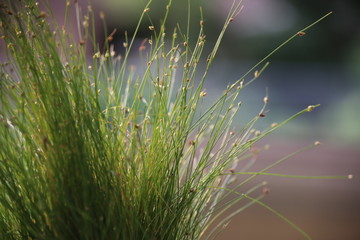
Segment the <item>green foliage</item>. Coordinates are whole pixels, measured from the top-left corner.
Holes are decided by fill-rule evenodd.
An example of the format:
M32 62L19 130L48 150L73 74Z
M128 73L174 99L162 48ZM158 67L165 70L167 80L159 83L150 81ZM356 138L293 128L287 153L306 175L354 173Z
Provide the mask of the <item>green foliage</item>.
M254 203L264 204L259 201L264 195L248 196L265 184L254 185L233 200L226 198L233 191L287 158L281 160L258 173L248 173L252 176L242 182L233 190L229 189L236 173L229 175L228 169L236 169L239 163L248 160L253 155L249 150L254 143L295 117L317 106L310 106L281 123L259 132L253 129L268 101L265 96L263 109L246 126L234 132L232 122L240 107L236 100L243 87L259 76L267 64L244 83L254 68L237 81L225 89L224 94L207 109L201 107L207 92L203 89L206 76L226 29L241 9L241 5L236 3L231 8L217 42L206 60L202 58L205 41L204 27L201 21L197 43L190 47L188 36L175 28L171 40L165 37L165 22L171 4L170 0L162 25L149 27L155 34L138 49L146 58L145 63L135 67L128 64L136 33L142 26L141 21L149 12L150 1L142 13L133 38L124 42L125 54L121 56L115 53L111 45L112 36L108 34L104 46L100 48L95 38L94 13L90 7L85 15L81 15L77 5L67 4L67 13L72 7L77 9L79 39L66 30L68 14L63 25L59 25L54 19L50 10L42 12L34 0L12 1L8 0L0 7L1 35L5 43L6 61L1 64L0 101L0 239L65 239L214 239L226 221L216 225L214 221L220 219L229 207L250 199L240 210ZM197 67L200 62L206 62L205 72L199 74ZM93 48L92 59L87 58L86 49ZM215 226L212 231L207 231L210 225Z

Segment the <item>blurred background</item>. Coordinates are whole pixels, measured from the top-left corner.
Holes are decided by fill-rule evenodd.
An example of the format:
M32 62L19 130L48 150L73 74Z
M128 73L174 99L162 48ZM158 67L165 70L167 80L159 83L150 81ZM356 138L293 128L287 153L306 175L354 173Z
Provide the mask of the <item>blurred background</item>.
M259 112L267 88L270 101L266 118L262 119L260 126L267 126L273 122L279 122L312 104L322 104L315 111L301 116L262 141L260 145L271 144L270 150L258 156L258 163L253 170L258 170L284 156L318 140L323 143L320 147L301 154L274 168L271 172L280 173L308 175L340 175L355 174L354 180L301 180L270 177L255 180L260 182L266 179L270 186L270 193L263 201L290 219L316 240L360 240L360 128L359 124L360 114L360 0L320 0L316 1L304 0L243 0L244 9L231 25L225 37L206 83L208 101L212 102L228 84L237 80L255 64L289 37L332 10L332 15L284 47L269 59L270 65L260 78L242 92L240 99L243 105L237 124L242 125ZM234 218L218 239L245 239L249 240L266 239L305 239L277 216L260 206L254 205ZM116 28L117 32L114 36L115 49L121 53L125 30L131 36L147 0L91 0L96 12L103 11L106 16L108 34ZM190 43L196 40L199 27L200 13L199 6L203 8L207 49L204 56L209 52L220 32L232 0L191 0L191 16ZM150 8L151 23L147 20L140 29L139 42L151 36L148 25L159 26L165 10L167 0L154 0ZM181 30L186 32L187 12L187 0L174 0L167 27L171 31L179 22ZM104 38L104 30L99 20L99 39ZM56 14L62 15L61 7L57 10ZM86 1L78 1L86 8Z

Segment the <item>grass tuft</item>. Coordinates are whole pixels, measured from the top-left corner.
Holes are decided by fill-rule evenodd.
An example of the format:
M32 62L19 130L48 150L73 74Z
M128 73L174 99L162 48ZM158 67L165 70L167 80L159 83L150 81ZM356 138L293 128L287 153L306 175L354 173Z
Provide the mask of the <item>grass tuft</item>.
M171 34L164 30L172 0L168 2L162 23L144 27L142 21L151 11L151 0L147 3L140 15L138 24L132 37L125 36L124 54L120 55L115 52L112 43L116 29L105 37L104 45L100 46L95 37L95 17L91 6L82 14L77 3L67 2L64 23L58 23L46 3L41 9L36 1L30 0L17 1L5 0L0 7L0 32L6 60L1 60L0 73L0 239L150 239L213 239L233 216L256 202L274 212L260 201L269 190L250 198L266 183L255 185L244 191L240 188L258 175L307 178L311 177L266 173L269 169L296 154L318 144L312 145L281 159L259 172L248 172L254 153L249 150L256 142L294 118L317 107L312 105L283 121L261 131L254 131L254 126L261 117L268 103L268 97L264 97L264 106L252 120L240 129L233 131L233 121L241 106L237 98L242 89L261 75L268 63L260 67L271 55L294 38L307 30L312 24L296 33L257 64L247 73L225 89L224 94L208 108L202 107L207 95L204 84L209 69L216 55L225 32L229 25L242 9L241 2L235 1L230 9L222 30L210 54L204 60L205 24L201 18L198 37L194 43L189 37L190 20L185 34L177 27ZM140 28L148 28L152 34L150 38L142 43L139 49L133 49L136 35ZM75 8L77 22L73 34L68 31L71 8ZM145 61L137 66L129 65L129 57L138 51ZM252 176L233 187L234 175L247 174ZM226 210L236 204L240 208L233 214L224 217ZM307 238L305 233L282 215L277 214ZM237 190L243 191L230 201L227 196ZM240 163L249 162L246 169L236 172ZM203 72L199 74L198 64L203 62L207 65ZM105 15L101 12L100 19L105 24ZM91 58L87 52L88 48L92 49ZM338 178L334 177L312 177L317 178ZM248 78L253 71L254 77Z

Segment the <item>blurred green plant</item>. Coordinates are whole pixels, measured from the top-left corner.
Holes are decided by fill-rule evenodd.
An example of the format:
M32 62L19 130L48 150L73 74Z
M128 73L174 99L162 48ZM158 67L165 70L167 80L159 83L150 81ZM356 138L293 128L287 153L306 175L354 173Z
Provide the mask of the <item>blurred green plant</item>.
M308 238L307 234L283 216L260 201L267 192L256 194L256 190L263 187L265 183L258 184L240 193L236 191L258 175L276 175L282 177L304 177L267 173L269 169L299 152L288 155L259 172L237 172L238 164L250 159L254 154L249 150L253 144L292 119L318 106L310 106L279 124L275 124L260 132L254 130L254 125L262 117L269 97L264 97L264 106L250 122L237 131L233 131L232 122L241 105L235 101L241 90L259 76L268 64L255 71L273 53L292 39L300 35L313 24L297 33L261 61L241 78L226 88L223 95L208 109L201 107L207 94L203 84L227 27L241 10L241 3L234 2L217 41L206 60L202 58L205 41L204 22L200 20L200 29L196 44L190 46L187 34L175 29L170 40L166 39L165 24L172 1L168 2L163 21L159 26L148 26L153 36L140 46L139 51L147 57L144 65L129 66L128 61L136 35L143 19L149 13L151 1L146 5L141 15L133 37L124 42L125 53L123 57L114 52L111 44L112 34L107 34L103 48L95 40L94 13L90 6L83 16L76 3L77 33L73 34L67 31L70 8L75 6L67 1L65 19L62 26L57 23L47 5L40 9L37 2L32 0L14 1L7 0L0 5L1 36L5 43L6 60L1 63L0 108L0 239L201 239L214 239L233 216L252 204L257 203L275 213ZM241 207L231 215L223 216L229 208L235 204ZM234 187L235 175L250 174ZM202 74L198 73L197 66L202 61L206 61L206 68ZM92 60L87 58L86 49L93 48ZM233 192L238 196L232 199L226 198ZM298 151L300 152L319 144L315 144ZM105 23L105 16L101 13L100 18ZM188 31L192 23L188 21Z

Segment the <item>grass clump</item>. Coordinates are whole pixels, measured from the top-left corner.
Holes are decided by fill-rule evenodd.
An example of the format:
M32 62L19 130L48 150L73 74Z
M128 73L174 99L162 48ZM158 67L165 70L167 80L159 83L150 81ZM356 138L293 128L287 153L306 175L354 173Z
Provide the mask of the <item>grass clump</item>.
M254 73L254 78L248 77L270 54L241 78L226 88L223 95L206 110L201 107L207 94L203 87L205 79L227 27L241 10L241 4L234 2L217 41L206 60L202 58L205 42L204 25L202 20L197 41L191 46L189 37L178 29L174 30L170 39L166 38L165 25L172 0L168 3L163 21L159 26L149 26L154 35L138 49L146 56L145 64L135 67L128 64L129 57L133 50L135 36L139 29L147 26L141 25L143 18L150 13L151 0L144 8L133 37L124 42L125 53L121 55L115 53L111 44L113 33L106 36L105 46L99 46L95 39L94 12L89 6L87 13L81 14L76 3L77 22L75 36L66 31L68 20L73 3L67 2L67 13L63 25L58 24L47 7L40 9L37 2L31 0L17 1L8 0L0 5L1 31L6 59L2 61L0 75L0 235L2 239L213 239L232 216L254 203L266 206L260 200L264 195L260 193L256 196L255 191L263 187L263 183L250 187L231 200L226 197L258 175L266 175L268 170L291 156L287 156L259 172L235 172L238 164L249 160L253 156L249 150L254 143L292 119L318 106L310 106L281 123L260 131L253 131L256 122L261 118L269 97L264 97L264 106L252 120L239 130L233 131L232 123L241 105L236 98L243 88L259 76L267 64ZM215 225L214 220L220 220L228 208L239 203L240 209ZM251 176L230 189L236 174L250 174ZM203 61L206 65L204 73L198 73L198 65ZM92 48L92 59L87 57L86 48ZM300 34L294 34L286 43ZM213 224L213 230L208 229Z

